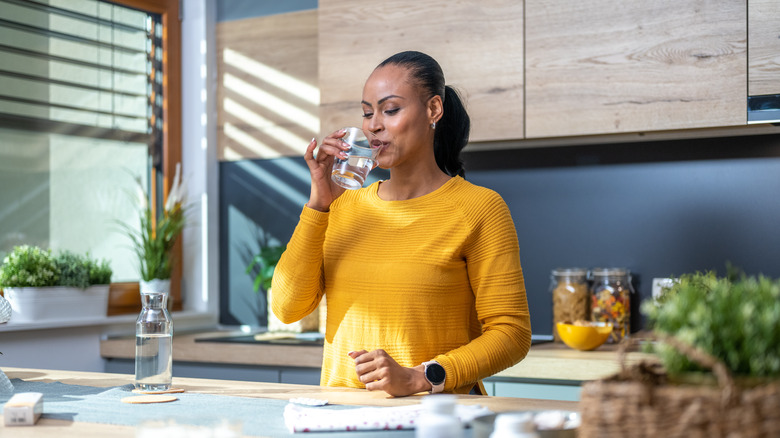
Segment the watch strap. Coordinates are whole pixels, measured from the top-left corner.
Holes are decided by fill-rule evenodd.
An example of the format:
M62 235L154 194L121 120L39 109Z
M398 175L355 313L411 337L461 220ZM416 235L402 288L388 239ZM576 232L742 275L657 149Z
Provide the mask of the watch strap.
M446 373L443 379L439 382L430 381L432 380L428 376L428 368L431 366L435 366L439 367L443 370L445 369L437 361L433 360L434 361L428 361L423 363L424 367L424 375L427 381L431 384L432 388L431 387L430 393L434 394L435 393L439 393L443 392L446 380Z

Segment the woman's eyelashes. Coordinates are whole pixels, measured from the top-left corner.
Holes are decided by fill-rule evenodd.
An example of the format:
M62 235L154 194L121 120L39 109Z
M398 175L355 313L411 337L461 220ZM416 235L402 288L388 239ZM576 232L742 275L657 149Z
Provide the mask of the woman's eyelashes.
M399 112L401 108L399 107L395 107L397 108L393 108L386 110L382 112L386 115L393 115ZM361 116L364 118L370 118L374 115L372 114L374 113L366 112Z

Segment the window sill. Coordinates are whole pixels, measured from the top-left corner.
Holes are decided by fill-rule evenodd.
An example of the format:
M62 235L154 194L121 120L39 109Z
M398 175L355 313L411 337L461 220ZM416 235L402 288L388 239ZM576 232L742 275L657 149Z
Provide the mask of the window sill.
M133 323L137 320L137 315L129 314L121 315L91 318L78 318L51 320L36 322L26 322L16 323L12 320L6 323L0 324L0 333L4 332L27 331L49 329L100 326L128 325ZM182 323L186 326L194 324L202 324L213 323L215 316L207 312L193 311L181 311L177 312L173 312L171 316L175 323Z

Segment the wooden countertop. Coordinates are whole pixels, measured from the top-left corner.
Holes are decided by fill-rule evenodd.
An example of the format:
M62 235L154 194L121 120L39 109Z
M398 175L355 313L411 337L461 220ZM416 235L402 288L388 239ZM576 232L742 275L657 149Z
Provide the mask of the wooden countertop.
M208 332L175 334L173 338L173 361L187 361L194 362L287 367L298 367L321 368L323 351L323 346L300 345L252 344L247 343L217 342L195 342L199 340L232 336L246 335L246 333L209 331ZM135 349L135 337L119 337L100 340L100 353L103 358L134 359Z
M605 344L593 351L580 351L572 349L563 344L555 343L545 343L532 346L527 356L519 363L505 370L494 375L490 380L539 380L581 382L607 377L620 371L620 364L618 360L618 346ZM627 353L626 358L626 366L644 360L656 360L654 356L634 350Z
M175 361L183 361L264 366L321 368L323 350L322 346L308 346L211 342L195 342L203 339L230 336L231 332L210 332L178 334L174 336L173 356ZM526 358L519 363L493 376L490 380L528 380L563 381L574 383L602 378L618 372L620 368L616 345L604 345L593 351L578 351L557 343L545 343L532 346ZM134 338L130 337L103 339L100 344L101 357L106 358L134 359ZM641 360L652 360L654 356L633 351L626 355L627 364L635 363Z
M389 397L385 392L370 392L361 389L343 388L332 388L316 386L237 381L185 378L174 377L173 386L184 389L188 392L228 396L279 399L285 400L295 397L326 399L333 404L365 406L398 406L416 404L420 402L421 395L398 398ZM13 427L14 438L79 438L134 437L135 427L103 424L76 422L41 418L35 427ZM82 385L98 387L112 387L134 383L132 375L17 368L4 368L4 372L11 378L18 378L27 381L60 382L65 384ZM497 412L524 410L541 410L552 409L577 410L577 402L553 401L484 396L458 395L458 403L466 405L478 404ZM0 427L0 435L4 436L11 428ZM355 438L359 437L361 433L355 432Z

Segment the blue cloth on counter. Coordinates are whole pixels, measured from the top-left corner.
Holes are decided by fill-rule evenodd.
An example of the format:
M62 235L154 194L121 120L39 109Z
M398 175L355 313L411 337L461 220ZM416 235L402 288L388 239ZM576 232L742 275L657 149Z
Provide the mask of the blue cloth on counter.
M289 437L324 436L328 438L354 438L357 434L353 432L339 432L291 434L285 426L283 415L287 400L239 397L192 393L172 393L178 400L166 403L136 404L121 403L122 398L140 395L132 393L132 385L105 388L65 384L58 382L25 381L20 379L11 379L16 392L43 392L44 409L43 418L85 422L135 426L147 421L160 420L172 420L179 424L202 426L214 425L215 421L224 419L242 421L244 435L280 438ZM399 438L414 437L414 430L396 431L363 431L358 435L373 438ZM8 401L13 394L0 394L0 406ZM343 409L349 406L328 405L318 409Z

